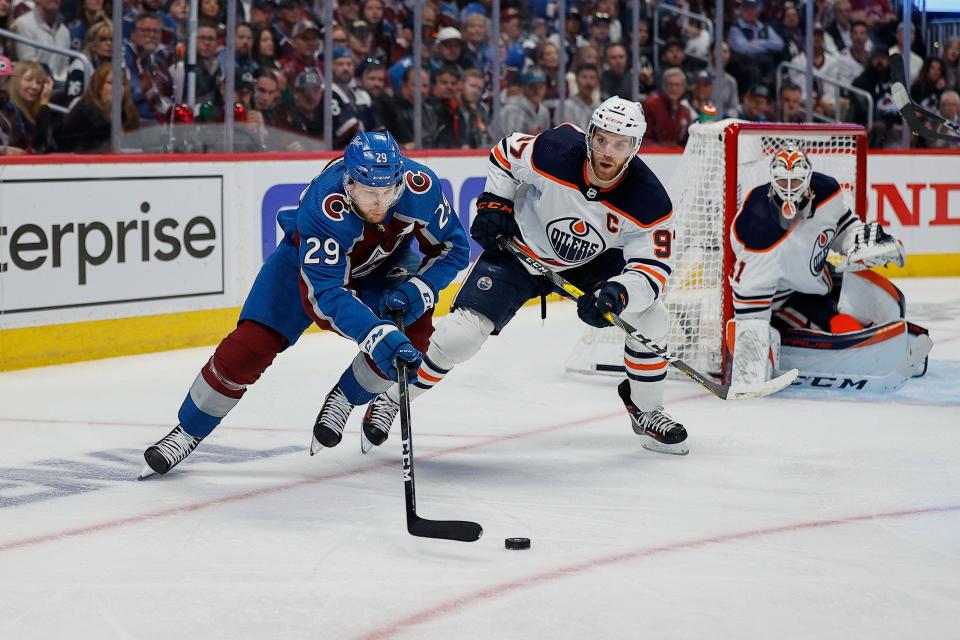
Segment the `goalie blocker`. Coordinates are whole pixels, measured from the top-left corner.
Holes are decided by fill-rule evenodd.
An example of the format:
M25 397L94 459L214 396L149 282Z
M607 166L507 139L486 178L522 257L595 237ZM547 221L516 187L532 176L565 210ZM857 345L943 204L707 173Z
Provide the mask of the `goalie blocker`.
M851 391L892 392L900 388L907 379L924 375L932 342L926 329L904 320L905 300L902 292L884 277L872 271L847 273L843 279L838 300L834 308L829 297L794 295L774 314L771 323L758 319L730 319L727 326L727 367L724 377L732 380L770 377L795 367L801 372L793 386Z

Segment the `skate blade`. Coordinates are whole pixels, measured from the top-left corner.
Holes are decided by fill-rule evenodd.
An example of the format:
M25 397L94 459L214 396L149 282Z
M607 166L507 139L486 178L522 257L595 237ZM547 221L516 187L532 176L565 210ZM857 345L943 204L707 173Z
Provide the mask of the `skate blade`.
M312 437L312 439L309 453L311 457L321 450L326 448L315 438L317 437Z
M672 445L663 444L648 436L641 436L641 445L643 448L653 452L681 456L688 455L689 449L685 442Z
M157 473L147 464L145 464L140 472L137 479L138 481L146 479L151 476L155 475Z
M366 436L362 428L360 432L361 438L361 450L362 454L366 454L375 446Z

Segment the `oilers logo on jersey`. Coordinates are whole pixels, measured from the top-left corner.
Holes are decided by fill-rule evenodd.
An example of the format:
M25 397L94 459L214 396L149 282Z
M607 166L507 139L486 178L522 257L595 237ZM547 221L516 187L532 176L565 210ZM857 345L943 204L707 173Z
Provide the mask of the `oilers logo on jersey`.
M590 259L606 249L606 244L601 233L586 221L576 217L558 218L547 225L547 233L552 247L557 257L564 262L571 264L581 263Z
M835 236L835 231L832 229L824 229L817 237L813 250L810 262L810 271L813 276L818 276L822 271Z

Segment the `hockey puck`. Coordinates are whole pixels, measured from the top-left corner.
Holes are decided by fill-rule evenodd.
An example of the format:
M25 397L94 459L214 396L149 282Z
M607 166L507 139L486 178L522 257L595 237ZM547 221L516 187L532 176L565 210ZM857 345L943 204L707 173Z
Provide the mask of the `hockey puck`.
M525 550L530 548L531 544L531 540L528 538L505 538L505 548L509 550Z

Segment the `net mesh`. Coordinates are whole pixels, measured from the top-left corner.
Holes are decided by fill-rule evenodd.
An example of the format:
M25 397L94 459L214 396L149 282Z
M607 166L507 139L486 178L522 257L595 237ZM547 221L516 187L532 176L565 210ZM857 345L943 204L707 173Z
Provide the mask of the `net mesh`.
M790 145L800 146L809 156L814 170L835 177L843 188L848 205L853 211L859 158L856 133L815 126L786 131L773 125L757 130L740 130L735 119L691 126L689 140L678 166L667 187L674 206L674 269L664 299L671 315L671 325L666 346L696 369L718 375L721 368L722 329L725 323L724 300L729 294L729 286L723 276L724 252L729 250L725 220L732 221L743 200L752 189L769 181L769 164L775 154ZM568 358L567 369L575 372L623 375L623 334L618 328L596 329L588 327ZM727 202L725 196L726 168L736 162L736 202ZM736 136L736 158L728 157L726 138Z

